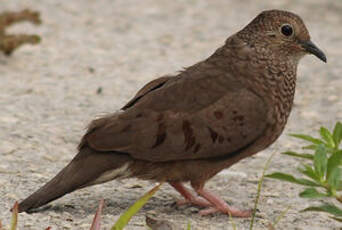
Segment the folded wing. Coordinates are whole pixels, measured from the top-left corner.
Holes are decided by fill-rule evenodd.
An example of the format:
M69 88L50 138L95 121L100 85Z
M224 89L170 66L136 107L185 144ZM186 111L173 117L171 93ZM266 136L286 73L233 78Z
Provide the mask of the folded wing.
M242 86L237 79L225 72L218 73L216 69L205 68L205 72L195 68L191 71L186 71L175 77L165 77L148 84L123 108L124 110L99 119L92 122L80 146L87 145L99 151L124 152L136 159L158 162L178 160L212 158L232 154L249 145L262 135L267 125L266 119L267 113L264 101L250 90Z

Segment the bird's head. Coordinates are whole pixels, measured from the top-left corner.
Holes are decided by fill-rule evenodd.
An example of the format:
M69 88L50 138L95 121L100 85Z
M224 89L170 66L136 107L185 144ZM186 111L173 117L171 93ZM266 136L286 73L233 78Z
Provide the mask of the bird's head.
M306 54L313 54L321 60L325 62L327 61L325 54L311 41L309 33L302 19L297 15L290 12L277 10L268 10L261 13L249 24L241 31L239 33L247 43L257 45L262 48L271 49L275 52L292 57L298 60Z

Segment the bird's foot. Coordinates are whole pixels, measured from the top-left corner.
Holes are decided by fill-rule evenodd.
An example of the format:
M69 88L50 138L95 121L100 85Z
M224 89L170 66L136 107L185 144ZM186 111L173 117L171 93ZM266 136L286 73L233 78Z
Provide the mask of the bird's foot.
M177 205L180 206L188 204L192 204L203 207L211 207L212 205L211 203L201 197L193 195L183 184L174 182L171 182L170 185L174 187L185 199L179 200L177 200Z
M208 215L220 212L226 214L230 215L233 217L250 217L252 213L252 211L250 210L240 210L234 207L230 206L228 206L223 210L222 208L212 207L202 210L198 213L202 216Z
M207 207L207 209L202 210L198 213L201 215L206 215L213 214L219 212L236 217L250 217L253 211L247 210L240 210L234 207L228 205L223 199L216 195L202 188L198 189L195 189L199 196L194 195L182 184L178 182L170 182L170 185L174 187L185 199L183 200L178 200L177 203L178 206L186 204L192 204L203 207Z
M234 217L250 217L253 211L249 210L240 210L234 207L228 205L223 199L212 193L203 189L204 188L200 188L195 191L202 197L212 204L213 207L200 211L200 215L207 215L212 214L217 212L221 212L230 215Z
M193 196L192 198L188 199L180 199L175 202L177 202L177 206L181 206L189 204L192 204L197 206L206 207L210 207L213 205L204 199L198 196Z

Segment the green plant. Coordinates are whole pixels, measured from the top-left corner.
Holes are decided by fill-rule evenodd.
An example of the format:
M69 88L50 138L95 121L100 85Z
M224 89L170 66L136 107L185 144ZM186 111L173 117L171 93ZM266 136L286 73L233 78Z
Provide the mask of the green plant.
M271 161L275 154L275 152L273 152L266 162L266 163L263 169L262 174L258 182L257 192L254 204L254 207L252 212L252 216L250 222L249 230L253 230L256 214L258 208L260 196L261 196L261 191L263 182L266 175L265 174L268 169L270 165ZM290 206L288 206L273 222L269 222L268 228L271 230L275 229L276 226L285 215L290 208ZM235 230L236 228L237 227L233 225L233 229Z
M160 184L159 184L146 193L138 200L131 206L128 209L128 210L123 213L119 218L111 229L112 230L122 230L128 223L133 216L144 206L147 202L159 189L162 184L161 182Z
M258 182L257 192L255 200L254 207L252 212L252 216L251 218L249 230L252 230L254 225L255 218L258 206L261 193L261 190L265 175L266 172L269 167L269 166L274 155L274 152L269 158L266 163L263 169L262 175L261 176ZM235 230L236 228L237 227L233 226Z
M290 174L279 172L275 172L265 176L267 177L289 182L305 186L305 189L298 195L303 198L320 199L324 198L324 200L320 206L310 206L301 211L317 211L329 213L333 219L342 222L342 174L341 170L342 162L342 149L339 147L342 140L342 122L337 122L332 132L330 132L327 128L323 127L320 128L320 138L316 138L308 135L298 134L291 134L291 136L301 139L309 143L309 144L303 147L304 153L299 153L291 151L284 152L283 154L304 159L304 161L298 169L298 170L302 175L302 177L298 178ZM336 200L337 204L335 205L331 200Z

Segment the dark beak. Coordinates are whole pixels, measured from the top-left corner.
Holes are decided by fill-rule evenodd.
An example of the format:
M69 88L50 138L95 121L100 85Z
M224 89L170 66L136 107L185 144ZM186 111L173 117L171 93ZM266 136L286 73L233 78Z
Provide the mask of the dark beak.
M313 54L314 55L324 62L326 63L327 61L327 59L325 55L313 42L309 41L304 41L302 42L301 43L302 47L309 53Z

